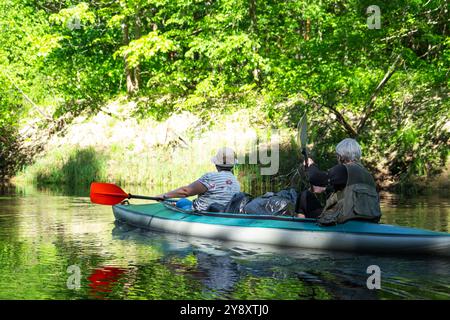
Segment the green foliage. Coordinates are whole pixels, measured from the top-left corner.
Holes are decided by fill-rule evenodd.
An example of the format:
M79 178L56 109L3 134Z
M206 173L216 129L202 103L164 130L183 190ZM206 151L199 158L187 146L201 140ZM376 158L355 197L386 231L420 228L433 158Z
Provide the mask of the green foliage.
M120 56L126 56L128 62L131 67L136 67L143 61L148 61L160 52L166 53L174 48L173 42L163 36L159 36L157 32L154 31L136 40L131 41L129 45L120 48L114 55L115 57Z
M21 140L16 128L8 125L0 124L0 181L3 181L7 180L15 174L22 164L26 162L26 157L22 151L20 146Z
M356 136L364 147L367 163L371 168L400 182L413 175L426 176L432 175L444 166L448 153L448 94L450 58L447 2L418 0L380 1L381 29L368 29L366 9L373 3L368 0L282 1L230 0L204 1L176 0L67 1L43 0L7 0L0 4L0 29L3 35L0 41L0 83L5 90L0 91L0 120L15 124L23 116L35 116L35 109L22 97L25 92L38 105L42 105L55 118L98 112L107 101L124 94L139 102L135 117L163 119L173 112L194 111L207 121L221 114L244 108L264 111L265 119L257 119L266 126L294 128L301 114L306 110L312 120L311 135L314 146L313 152L322 166L333 164L333 145L345 136Z
M81 149L69 147L51 151L48 156L37 160L33 166L28 168L22 175L21 179L31 182L41 186L50 185L68 185L75 189L77 188L89 186L91 182L101 180L105 175L105 157L100 153L92 148Z

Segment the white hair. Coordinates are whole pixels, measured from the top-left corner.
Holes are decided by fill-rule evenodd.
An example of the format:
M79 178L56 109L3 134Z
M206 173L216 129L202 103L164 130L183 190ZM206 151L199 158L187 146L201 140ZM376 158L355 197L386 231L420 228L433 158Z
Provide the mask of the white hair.
M343 162L352 161L360 161L362 153L360 145L358 144L356 140L349 138L347 138L343 140L336 146L336 152L339 156Z

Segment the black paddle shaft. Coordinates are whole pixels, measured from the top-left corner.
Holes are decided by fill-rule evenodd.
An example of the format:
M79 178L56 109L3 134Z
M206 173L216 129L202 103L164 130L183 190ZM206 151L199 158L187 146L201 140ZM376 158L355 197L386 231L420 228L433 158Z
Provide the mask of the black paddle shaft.
M130 198L136 199L153 200L158 201L171 202L175 202L178 200L174 199L165 199L157 197L146 196L136 195L128 194L128 199L132 199Z
M165 199L157 197L146 196L136 195L128 194L128 198L131 199L131 198L138 199L151 200L160 201L164 201Z

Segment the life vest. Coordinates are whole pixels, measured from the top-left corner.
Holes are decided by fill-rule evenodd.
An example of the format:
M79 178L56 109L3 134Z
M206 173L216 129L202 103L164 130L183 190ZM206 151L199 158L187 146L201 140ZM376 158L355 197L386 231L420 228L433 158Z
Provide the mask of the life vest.
M323 211L319 219L319 223L326 225L341 223L354 219L361 219L376 222L380 221L381 213L379 196L376 190L376 185L372 176L360 163L352 163L350 164L344 164L347 170L348 176L346 187L342 190L335 192L328 198Z

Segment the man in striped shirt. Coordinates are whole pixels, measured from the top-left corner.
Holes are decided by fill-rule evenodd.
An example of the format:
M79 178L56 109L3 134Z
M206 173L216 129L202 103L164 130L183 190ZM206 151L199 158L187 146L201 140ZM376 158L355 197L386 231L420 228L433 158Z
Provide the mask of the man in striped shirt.
M170 198L184 198L197 195L199 196L192 202L187 199L183 199L178 202L177 206L188 210L192 209L198 211L217 211L226 206L229 202L235 193L240 192L240 186L235 176L233 175L232 170L236 162L235 152L229 148L221 148L211 160L216 166L217 172L211 172L205 174L197 180L190 184L168 192L159 196L165 199Z

